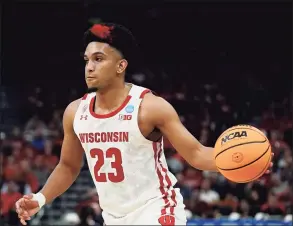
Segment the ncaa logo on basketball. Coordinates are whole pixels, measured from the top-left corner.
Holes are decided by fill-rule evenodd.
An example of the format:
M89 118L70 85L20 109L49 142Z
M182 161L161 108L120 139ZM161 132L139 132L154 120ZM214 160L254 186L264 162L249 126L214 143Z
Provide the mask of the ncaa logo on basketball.
M132 115L126 115L120 114L119 116L119 120L122 121L127 120L131 120L132 119Z
M241 132L234 132L229 134L222 138L222 140L221 145L225 144L226 142L232 140L236 138L240 138L247 137L247 131L243 131Z
M134 110L134 106L132 105L128 105L125 109L126 112L128 113L132 113Z

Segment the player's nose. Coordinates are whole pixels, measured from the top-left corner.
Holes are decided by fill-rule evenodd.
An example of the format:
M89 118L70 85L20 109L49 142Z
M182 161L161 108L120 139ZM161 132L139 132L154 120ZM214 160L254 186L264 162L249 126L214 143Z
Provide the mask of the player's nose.
M95 69L95 64L92 62L90 60L86 66L87 73L88 72L93 72Z

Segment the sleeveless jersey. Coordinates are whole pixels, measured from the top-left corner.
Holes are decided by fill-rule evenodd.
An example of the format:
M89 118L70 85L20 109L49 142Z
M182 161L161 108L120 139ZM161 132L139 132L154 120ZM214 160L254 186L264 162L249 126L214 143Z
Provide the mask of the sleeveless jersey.
M173 174L169 172L163 150L163 141L153 142L146 139L142 134L138 125L138 114L140 105L144 95L151 91L140 86L132 85L129 94L121 106L113 112L103 115L96 114L94 111L95 93L85 95L82 99L75 115L74 124L74 130L78 137L84 149L90 172L97 190L99 197L100 205L103 210L114 217L122 217L145 205L151 200L158 199L162 199L162 215L166 214L172 214L172 210L176 204L176 193L173 187L177 181Z

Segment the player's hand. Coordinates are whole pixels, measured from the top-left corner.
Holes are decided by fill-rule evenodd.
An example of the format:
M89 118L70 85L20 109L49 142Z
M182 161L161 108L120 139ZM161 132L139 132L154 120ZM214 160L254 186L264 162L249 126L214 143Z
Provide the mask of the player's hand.
M25 195L20 199L16 202L16 211L18 214L18 216L22 225L27 225L26 221L31 219L31 216L35 215L40 209L38 201L33 200L33 195L31 194L29 195Z
M270 165L266 171L265 174L270 174L272 172L273 162L274 153L272 153L271 156L271 161Z

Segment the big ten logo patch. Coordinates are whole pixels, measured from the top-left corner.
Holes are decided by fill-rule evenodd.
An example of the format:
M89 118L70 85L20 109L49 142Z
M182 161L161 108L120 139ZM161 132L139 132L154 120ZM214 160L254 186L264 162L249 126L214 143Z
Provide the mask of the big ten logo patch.
M159 223L163 226L175 226L175 217L171 215L166 215L162 216L158 219Z
M120 114L119 116L119 120L123 121L124 120L131 120L132 119L132 115L126 115Z
M239 132L233 132L229 134L222 138L221 145L225 144L227 142L236 138L247 138L247 131L243 131Z

